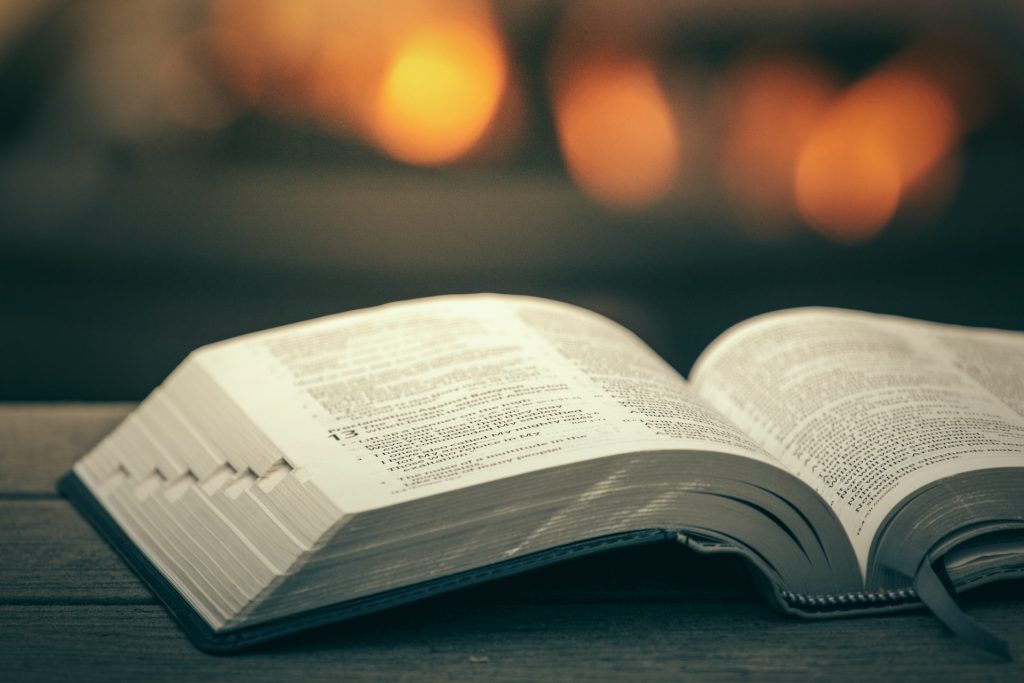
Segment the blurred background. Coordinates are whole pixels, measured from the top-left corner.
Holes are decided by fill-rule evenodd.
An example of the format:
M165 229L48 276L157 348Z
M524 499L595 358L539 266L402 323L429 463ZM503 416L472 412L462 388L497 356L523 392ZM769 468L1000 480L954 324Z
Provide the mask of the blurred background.
M767 310L809 304L833 305L967 324L1024 330L1024 3L997 1L960 2L685 0L628 3L587 1L395 0L375 3L316 0L2 0L0 18L0 400L130 400L143 398L193 347L244 332L394 300L452 292L495 291L543 295L591 307L633 328L685 374L702 347L732 323Z

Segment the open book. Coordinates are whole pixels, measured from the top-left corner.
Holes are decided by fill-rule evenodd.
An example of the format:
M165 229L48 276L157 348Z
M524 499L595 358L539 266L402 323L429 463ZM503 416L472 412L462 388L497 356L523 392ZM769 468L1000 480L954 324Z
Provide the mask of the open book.
M227 650L573 556L633 543L674 540L706 552L739 552L754 566L769 599L787 614L830 616L919 605L935 569L959 589L1024 572L1024 334L950 326L836 309L805 308L760 315L725 332L704 351L686 380L629 330L588 310L539 298L470 294L411 301L321 318L205 346L192 354L60 483L63 490L163 600L202 649Z

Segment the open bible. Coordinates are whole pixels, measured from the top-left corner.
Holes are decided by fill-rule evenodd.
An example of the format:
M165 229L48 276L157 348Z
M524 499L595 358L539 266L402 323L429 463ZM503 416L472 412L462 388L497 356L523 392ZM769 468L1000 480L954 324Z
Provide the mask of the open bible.
M907 608L928 600L940 577L958 590L1024 573L1024 333L966 328L835 309L805 308L766 314L738 324L711 343L685 379L633 333L600 315L568 304L515 295L465 295L410 301L336 315L232 339L197 349L60 483L61 489L162 599L201 649L224 651L577 555L634 543L677 540L699 551L739 553L750 561L765 595L784 613L827 616Z

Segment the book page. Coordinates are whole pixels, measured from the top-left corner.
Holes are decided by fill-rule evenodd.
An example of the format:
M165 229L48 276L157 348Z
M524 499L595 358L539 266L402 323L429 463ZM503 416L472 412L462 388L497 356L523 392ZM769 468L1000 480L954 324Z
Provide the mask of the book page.
M684 379L632 333L597 314L565 304L524 297L473 295L428 299L333 316L219 343L196 352L196 359L252 420L287 456L299 475L313 478L346 512L366 509L544 468L617 453L645 450L714 450L765 460L769 457L738 429L695 398Z
M830 504L847 530L865 573L872 539L888 512L907 494L940 478L975 469L1024 466L1024 333L981 330L833 309L799 309L769 314L741 323L717 339L696 363L690 377L694 389L811 486Z

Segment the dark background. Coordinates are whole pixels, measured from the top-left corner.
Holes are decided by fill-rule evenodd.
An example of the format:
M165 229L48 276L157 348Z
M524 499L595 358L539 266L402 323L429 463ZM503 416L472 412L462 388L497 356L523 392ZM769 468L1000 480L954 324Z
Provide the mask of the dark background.
M666 12L658 59L660 74L697 74L702 93L740 57L764 45L828 65L847 88L925 36L966 36L991 78L994 106L984 122L961 135L952 153L959 165L958 178L937 209L916 213L901 207L876 236L855 242L828 239L795 215L763 232L714 186L714 151L692 160L670 196L641 207L616 208L582 191L565 169L545 74L566 15L576 3L501 3L494 9L528 111L513 143L500 154L471 156L437 168L398 162L357 139L252 106L214 130L192 130L137 102L149 81L143 59L208 20L208 3L17 1L0 19L0 400L137 400L148 394L190 350L202 344L267 327L395 300L444 293L490 291L532 294L574 302L607 314L635 330L684 373L705 345L730 325L759 312L800 305L831 305L972 325L1024 330L1024 87L1024 13L1012 3L853 3L841 10L781 3L641 3L636 12ZM717 112L705 104L705 125ZM695 124L691 138L707 135Z

